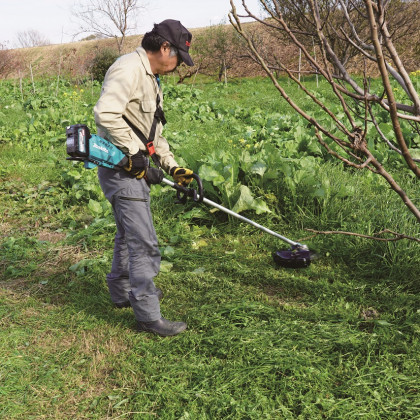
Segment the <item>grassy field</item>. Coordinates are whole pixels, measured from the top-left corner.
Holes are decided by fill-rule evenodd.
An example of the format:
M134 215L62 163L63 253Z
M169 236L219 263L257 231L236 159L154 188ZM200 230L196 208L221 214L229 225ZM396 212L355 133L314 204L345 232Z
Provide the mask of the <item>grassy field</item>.
M408 419L420 418L419 381L419 298L420 256L418 244L407 241L385 243L344 236L312 236L305 229L337 229L369 234L387 228L418 236L418 225L393 192L372 174L353 172L329 160L313 141L311 131L285 106L266 79L237 80L225 86L201 80L194 86L173 87L167 79L165 107L169 122L164 131L179 161L202 175L209 198L240 209L243 214L292 239L304 241L322 257L302 271L275 267L270 253L286 246L276 239L202 205L176 205L173 189L156 185L152 191L152 207L163 260L156 284L163 290L162 313L166 318L188 322L188 330L179 336L164 339L134 332L135 323L131 309L113 309L104 280L112 259L114 225L109 204L103 199L94 170L88 171L65 160L65 125L86 122L93 128L92 108L99 95L99 84L76 86L66 81L45 80L19 87L17 83L0 81L0 418L13 419ZM418 201L418 182L407 176L394 156L387 158L398 179Z

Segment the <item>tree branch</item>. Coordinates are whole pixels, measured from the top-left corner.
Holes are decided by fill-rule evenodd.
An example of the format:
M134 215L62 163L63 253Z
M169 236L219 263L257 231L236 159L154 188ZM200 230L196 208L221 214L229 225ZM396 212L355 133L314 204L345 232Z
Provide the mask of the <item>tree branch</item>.
M391 86L380 41L378 35L378 25L375 17L374 8L371 0L364 0L367 9L371 32L372 41L374 45L377 58L378 66L386 93L388 98L389 106L389 110L396 138L403 156L409 167L416 176L420 179L420 169L413 160L409 151L403 135L399 121L394 93ZM384 18L380 16L380 20Z

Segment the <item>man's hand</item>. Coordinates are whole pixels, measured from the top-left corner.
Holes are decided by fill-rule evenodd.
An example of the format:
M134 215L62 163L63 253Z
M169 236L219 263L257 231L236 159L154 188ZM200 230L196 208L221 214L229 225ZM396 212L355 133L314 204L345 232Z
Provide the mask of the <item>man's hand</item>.
M193 171L189 169L180 167L174 167L170 169L170 174L173 178L175 182L184 186L187 186L192 180Z
M149 162L148 158L144 154L141 150L134 155L128 157L128 165L123 167L129 174L139 179L143 178L146 172Z

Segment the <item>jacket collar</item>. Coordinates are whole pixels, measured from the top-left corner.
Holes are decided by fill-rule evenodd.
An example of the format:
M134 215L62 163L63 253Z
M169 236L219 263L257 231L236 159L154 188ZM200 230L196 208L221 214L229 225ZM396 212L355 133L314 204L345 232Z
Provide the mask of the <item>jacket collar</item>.
M136 51L139 56L143 66L145 70L148 75L154 76L154 74L152 72L149 60L146 52L144 48L142 47L138 47L136 50Z

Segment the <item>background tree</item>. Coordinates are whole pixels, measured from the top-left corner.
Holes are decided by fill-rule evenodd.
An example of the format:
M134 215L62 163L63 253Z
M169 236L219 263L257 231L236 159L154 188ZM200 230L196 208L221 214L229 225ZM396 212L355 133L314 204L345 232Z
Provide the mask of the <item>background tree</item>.
M110 66L113 64L118 57L118 55L114 49L105 48L103 49L98 49L93 59L90 66L92 78L102 83L105 77L105 75Z
M86 0L75 7L74 12L75 16L80 20L80 29L78 33L90 33L100 37L115 38L117 45L119 54L121 54L123 49L126 36L136 28L138 12L146 7L138 0Z
M30 29L26 31L18 32L17 37L17 42L19 47L23 48L27 48L39 46L49 45L50 41L46 38L38 31L33 29Z
M322 0L259 0L269 18L262 20L251 12L243 0L242 4L246 11L245 15L238 15L234 2L230 0L232 10L229 18L238 33L244 38L253 57L262 67L271 79L278 91L294 109L314 127L316 137L328 154L354 168L368 170L383 177L420 223L420 210L390 172L403 165L413 177L420 178L419 160L414 156L419 152L420 121L420 98L402 58L397 50L395 39L404 39L407 30L411 34L419 32L419 20L420 8L419 2L402 2L398 0ZM325 79L341 109L340 115L331 108L331 99L326 100L307 88L295 75L293 69L287 67L273 47L277 39L286 37L300 50L308 68ZM308 113L290 97L274 73L279 71L285 72L291 80L299 85L301 89L316 106L318 113ZM264 43L256 43L241 21L245 17L259 21L266 30L267 36ZM380 84L370 80L369 75L380 75ZM355 77L351 70L357 68L362 77ZM313 49L314 44L318 51L318 60L314 58Z
M232 65L233 58L237 55L232 53L232 49L234 41L234 35L226 27L224 21L218 25L214 25L210 27L209 36L211 41L209 46L213 57L218 63L218 80L220 81L224 80L225 84L227 81L227 71Z
M213 76L216 75L219 81L227 82L227 73L229 69L235 67L241 59L241 49L246 51L244 42L233 29L230 25L226 25L224 21L206 28L199 33L194 35L194 39L191 52L194 58L195 67L189 70L190 75L195 74L198 70L201 74L205 74Z

